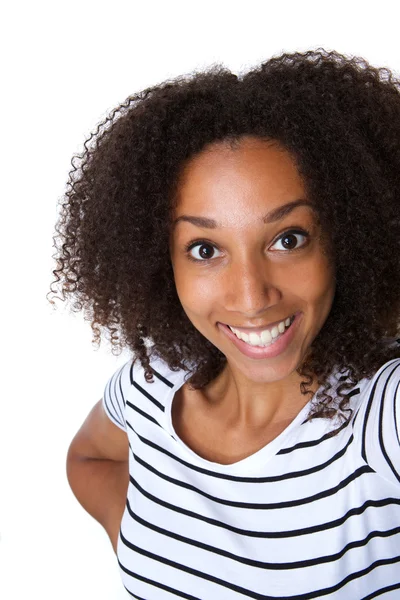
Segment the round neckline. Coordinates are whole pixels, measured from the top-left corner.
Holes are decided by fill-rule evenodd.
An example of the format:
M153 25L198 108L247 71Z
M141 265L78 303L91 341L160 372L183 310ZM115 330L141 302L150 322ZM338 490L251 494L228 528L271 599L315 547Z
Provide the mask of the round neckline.
M248 475L250 471L258 468L260 463L264 463L274 456L281 449L292 432L298 425L302 423L309 411L310 404L312 400L309 400L287 427L275 438L254 453L238 461L228 464L224 464L208 460L200 456L194 451L179 437L174 428L172 421L172 403L177 392L185 383L184 377L182 380L177 382L170 390L165 400L165 409L166 427L168 432L187 455L200 466L209 470L239 475Z

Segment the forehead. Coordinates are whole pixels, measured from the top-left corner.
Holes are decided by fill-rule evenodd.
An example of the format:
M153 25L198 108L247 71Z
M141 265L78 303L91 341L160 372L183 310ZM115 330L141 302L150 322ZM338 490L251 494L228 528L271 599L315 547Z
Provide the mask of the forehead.
M285 203L305 197L304 185L292 156L276 142L247 137L241 140L233 146L225 142L215 143L190 160L185 166L179 182L175 208L175 217L184 214L194 214L207 216L227 223L239 214L241 218L274 209Z

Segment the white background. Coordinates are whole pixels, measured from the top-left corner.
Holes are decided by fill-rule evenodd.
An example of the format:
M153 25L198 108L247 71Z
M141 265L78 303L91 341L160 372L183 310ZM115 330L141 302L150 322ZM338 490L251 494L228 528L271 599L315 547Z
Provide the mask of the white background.
M0 596L5 600L36 598L43 600L117 600L129 597L120 582L116 560L105 532L78 504L68 486L65 474L65 457L69 443L94 403L100 398L107 379L127 357L114 358L106 344L94 352L89 324L60 308L54 311L45 298L52 276L52 236L58 201L64 191L72 156L107 112L133 93L163 80L219 62L238 73L280 52L322 48L362 56L376 66L386 66L400 73L399 4L389 0L320 2L310 0L277 2L246 0L187 2L140 0L93 1L89 0L26 1L10 0L0 16L1 72L1 157L1 297L0 524Z

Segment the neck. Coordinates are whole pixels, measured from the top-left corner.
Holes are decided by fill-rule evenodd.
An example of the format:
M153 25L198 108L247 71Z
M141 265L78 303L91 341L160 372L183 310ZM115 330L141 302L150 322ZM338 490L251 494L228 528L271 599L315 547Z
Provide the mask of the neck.
M295 372L282 380L271 382L254 382L245 377L242 372L233 369L227 365L220 375L202 390L209 406L221 412L226 423L229 423L232 428L243 429L263 428L281 423L291 422L311 398L310 394L305 395L300 392L300 385L302 378ZM311 387L313 394L318 388L318 383Z

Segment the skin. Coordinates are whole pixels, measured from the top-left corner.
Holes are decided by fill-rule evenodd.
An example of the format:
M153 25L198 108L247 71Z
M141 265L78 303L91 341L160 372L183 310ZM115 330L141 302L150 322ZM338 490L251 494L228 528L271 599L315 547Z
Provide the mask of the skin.
M185 384L174 400L173 411L174 427L190 446L205 457L211 440L222 440L215 455L206 457L224 462L244 457L275 437L290 423L310 398L300 393L299 384L301 380L296 370L310 350L331 309L335 290L334 269L326 253L317 216L312 206L303 203L272 222L263 221L264 215L299 199L308 202L301 178L291 155L275 142L245 136L234 149L224 142L211 145L187 164L181 177L170 240L170 251L177 292L184 310L195 328L227 357L226 369L203 390L192 390ZM243 328L264 327L295 314L299 315L294 337L278 356L260 359L247 357L236 347L221 328L220 323ZM289 230L305 230L310 236L297 234L288 238L293 251L288 251L279 237ZM216 222L214 227L206 227L207 223L189 222L188 217L202 217ZM188 243L203 240L200 244L187 251Z

